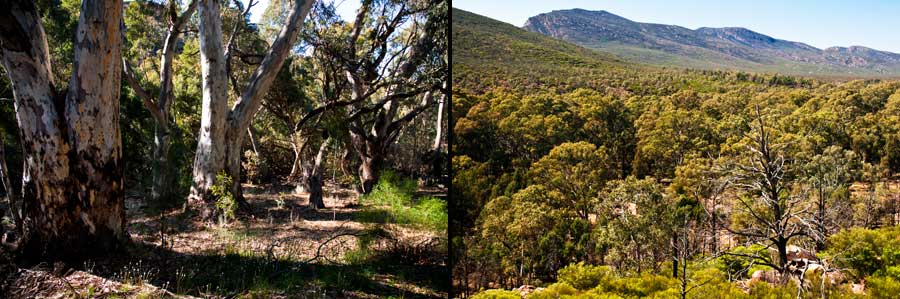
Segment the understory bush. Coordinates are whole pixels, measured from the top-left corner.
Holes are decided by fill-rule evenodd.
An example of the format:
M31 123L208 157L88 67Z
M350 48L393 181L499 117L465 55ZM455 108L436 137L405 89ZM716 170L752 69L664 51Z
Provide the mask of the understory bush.
M362 197L361 201L365 206L358 217L364 222L403 224L438 231L443 231L447 229L448 217L446 200L428 196L415 198L415 193L417 189L417 183L413 180L404 178L391 171L385 171L377 184L370 193Z
M230 190L233 180L224 170L218 173L216 177L216 183L210 187L211 192L216 198L215 207L220 210L221 220L223 223L230 219L234 219L237 208L237 203L233 195Z
M841 268L849 268L854 277L859 279L871 275L890 276L899 279L900 269L894 268L900 265L900 226L876 229L853 228L839 232L828 239L828 250L825 254L832 259L835 266Z
M502 290L496 289L488 290L478 293L471 297L471 299L521 299L520 293L513 291Z

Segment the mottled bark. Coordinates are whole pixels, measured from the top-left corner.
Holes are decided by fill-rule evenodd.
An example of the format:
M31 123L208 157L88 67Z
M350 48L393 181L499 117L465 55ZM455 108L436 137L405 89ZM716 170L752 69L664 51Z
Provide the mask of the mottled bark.
M360 181L360 190L364 193L369 193L377 182L379 178L381 167L383 163L385 154L383 150L384 147L380 144L378 140L373 140L357 131L351 131L351 136L352 144L360 159L360 164L358 172L358 176Z
M125 215L123 206L121 144L119 124L119 95L122 66L121 56L122 44L121 35L122 1L83 1L74 43L74 67L67 94L56 92L52 77L46 38L35 5L29 1L11 1L0 15L0 40L3 62L13 87L17 117L21 131L27 171L23 175L23 196L27 226L23 252L38 259L51 258L74 259L105 252L115 248L127 237L124 227Z
M270 48L257 69L251 76L249 83L230 112L225 106L228 77L226 70L227 65L222 42L221 20L218 13L219 9L217 1L202 0L200 4L200 21L201 61L203 74L203 113L201 121L201 131L194 163L194 182L191 193L191 201L194 207L202 203L208 207L211 200L209 192L210 188L215 182L215 176L221 169L234 179L230 189L237 199L241 200L240 177L242 144L245 133L261 104L262 97L267 91L297 39L303 21L310 11L313 0L295 0L279 35Z
M325 207L323 199L323 179L322 175L324 170L323 166L325 162L327 148L331 140L327 138L320 146L314 162L310 168L311 168L306 178L307 187L309 194L309 206L314 209L320 209Z
M218 172L222 170L225 164L226 152L225 143L227 107L227 85L228 79L225 66L224 50L222 46L222 36L219 1L215 0L201 0L199 5L198 12L200 19L199 28L202 82L201 126L193 166L193 184L188 202L190 206L199 211L203 218L210 219L215 215L211 203L210 187L215 184Z
M225 172L233 179L233 183L230 188L232 194L240 206L245 207L246 203L243 196L240 179L241 179L241 167L242 169L241 158L243 156L242 149L242 141L246 131L231 127L226 134L227 137L223 146L225 150Z
M151 198L154 203L169 203L175 200L177 193L177 175L176 168L170 163L171 159L171 142L170 131L157 124L155 128L154 135L153 166L153 174L151 190Z

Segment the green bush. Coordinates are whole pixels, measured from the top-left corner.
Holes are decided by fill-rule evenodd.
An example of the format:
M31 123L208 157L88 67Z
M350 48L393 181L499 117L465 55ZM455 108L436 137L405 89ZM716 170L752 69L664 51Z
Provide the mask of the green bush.
M529 295L526 299L552 299L559 298L562 296L572 296L577 294L579 292L575 288L567 283L563 282L559 282L552 284L541 291L537 291Z
M405 224L437 231L446 231L448 222L447 205L446 200L428 196L414 199L414 194L417 188L415 180L405 179L390 171L385 171L377 184L370 193L361 198L361 202L366 205L357 218L364 222L387 223Z
M854 228L841 231L828 239L828 250L825 255L833 257L833 264L840 268L850 268L856 278L861 278L875 274L885 274L889 267L900 266L900 226L877 229Z
M676 281L668 277L647 273L643 273L633 277L624 277L617 279L610 280L608 284L603 284L592 290L592 292L599 293L613 293L625 297L655 297L665 295L662 293L669 294L674 290L677 295L676 285Z
M560 282L566 283L579 290L588 290L596 287L609 278L612 272L608 266L598 266L586 265L582 262L571 264L559 270L557 280Z
M875 276L873 277L869 277L866 281L866 293L872 298L897 298L898 294L900 294L900 280L890 277L883 277Z
M519 293L514 291L510 291L497 289L491 289L493 290L488 290L478 293L471 297L471 299L522 299Z
M724 273L729 275L733 279L739 279L748 278L755 270L768 270L770 267L753 263L752 259L747 257L735 255L723 254L715 259L714 262L715 267ZM733 253L747 255L751 255L768 256L769 254L764 246L758 244L754 244L748 247L742 246L737 246L729 251ZM744 272L749 267L751 268Z
M792 299L797 297L797 285L790 281L787 285L781 286L772 286L767 283L754 283L750 288L750 294L752 298L769 299Z
M216 183L210 187L211 193L217 198L215 205L221 212L223 222L229 219L234 219L237 208L237 203L233 195L230 190L233 180L223 169L216 175Z

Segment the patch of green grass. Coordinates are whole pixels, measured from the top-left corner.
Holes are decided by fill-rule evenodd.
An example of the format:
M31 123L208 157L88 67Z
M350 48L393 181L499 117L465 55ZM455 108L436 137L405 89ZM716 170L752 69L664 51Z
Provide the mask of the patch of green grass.
M378 223L391 223L409 225L414 227L438 231L446 230L448 221L447 206L446 200L428 196L414 199L414 194L417 188L416 182L412 180L403 178L391 171L385 171L382 175L378 184L374 187L372 192L362 197L361 201L365 206L362 211L358 214L357 219L363 222Z

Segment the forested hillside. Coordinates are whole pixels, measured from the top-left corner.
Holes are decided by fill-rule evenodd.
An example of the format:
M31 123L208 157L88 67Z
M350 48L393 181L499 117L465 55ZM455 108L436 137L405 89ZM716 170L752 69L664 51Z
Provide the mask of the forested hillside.
M440 298L448 296L447 189L448 185L449 7L449 1L161 0L16 0L2 2L0 13L0 213L0 298L370 298L375 297Z
M450 204L454 296L485 298L553 298L565 295L587 298L789 298L854 297L893 298L900 290L900 233L900 183L896 174L900 171L900 82L887 80L823 81L799 77L739 72L684 70L633 64L458 9L452 11L453 112L453 199Z

